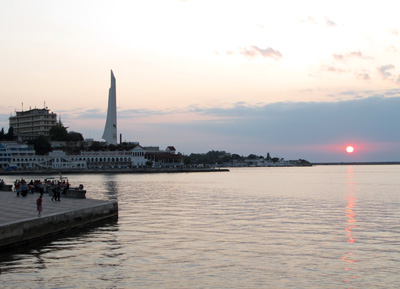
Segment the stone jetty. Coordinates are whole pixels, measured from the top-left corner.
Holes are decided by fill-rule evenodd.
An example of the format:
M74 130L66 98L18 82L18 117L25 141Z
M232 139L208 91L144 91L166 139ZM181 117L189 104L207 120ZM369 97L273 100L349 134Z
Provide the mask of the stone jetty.
M38 213L36 205L36 201L39 196L39 193L29 194L25 197L17 197L15 192L4 191L0 193L0 202L1 206L0 215L0 250L22 245L29 242L46 238L52 236L99 221L110 218L118 218L118 203L115 201L108 201L89 199L61 198L61 202L55 201L51 201L51 197L47 194L43 194L43 209L41 217L38 217Z

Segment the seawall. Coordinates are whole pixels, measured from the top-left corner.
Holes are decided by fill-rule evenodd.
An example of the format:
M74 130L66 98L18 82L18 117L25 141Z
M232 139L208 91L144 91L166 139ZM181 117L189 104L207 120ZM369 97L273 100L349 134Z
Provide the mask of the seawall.
M0 200L3 208L0 213L0 250L22 245L29 242L63 233L70 230L88 225L105 219L118 217L118 203L115 201L107 201L88 199L63 199L59 202L53 202L48 195L43 195L43 209L42 216L39 218L35 203L39 194L30 194L26 197L16 197L16 194L11 192L0 192Z

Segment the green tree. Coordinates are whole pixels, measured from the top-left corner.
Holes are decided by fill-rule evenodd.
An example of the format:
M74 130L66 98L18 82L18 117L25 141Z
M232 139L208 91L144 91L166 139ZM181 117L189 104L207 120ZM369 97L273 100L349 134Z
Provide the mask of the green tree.
M49 130L49 136L52 141L68 141L68 132L66 127L59 121L58 123Z
M113 144L110 144L108 147L109 150L112 151L116 151L118 148L118 146Z
M67 135L67 139L68 141L72 141L76 142L83 141L84 139L81 133L76 132L72 131L69 131Z
M49 153L52 149L51 150L51 145L47 137L43 135L40 135L40 136L33 140L28 142L28 144L33 144L36 154L40 155L44 155Z
M226 155L222 157L222 163L231 163L232 161L232 156L230 154L226 154Z
M258 158L256 155L252 154L251 154L246 158L251 159L253 160Z
M191 164L191 160L190 156L184 156L184 165L190 165Z
M104 146L105 145L100 142L95 141L95 143L94 141L88 149L90 151L99 151L103 150Z
M237 154L232 154L232 159L235 160L239 160L243 158L239 155Z
M7 134L5 138L5 140L12 141L15 139L14 130L15 129L11 126L10 126Z

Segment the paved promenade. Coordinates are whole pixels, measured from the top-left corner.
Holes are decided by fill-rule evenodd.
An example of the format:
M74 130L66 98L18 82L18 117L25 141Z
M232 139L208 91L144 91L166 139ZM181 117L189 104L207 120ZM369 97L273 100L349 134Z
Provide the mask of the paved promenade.
M13 222L20 222L25 219L38 217L38 213L36 205L36 201L39 196L39 193L29 194L25 197L16 197L16 192L10 192L0 191L0 202L1 206L0 215L0 226L6 223ZM52 197L47 194L43 194L43 205L42 218L54 214L58 214L80 209L82 209L99 205L106 203L107 201L88 199L61 198L61 202L55 201L51 201Z
M16 193L0 191L0 200L1 204L0 217L0 251L11 247L18 246L30 241L56 235L74 228L82 227L104 219L118 217L118 203L115 201L106 201L90 199L61 198L61 201L51 201L51 197L47 194L43 194L43 210L40 218L38 215L36 201L40 194L29 194L25 197L17 197Z

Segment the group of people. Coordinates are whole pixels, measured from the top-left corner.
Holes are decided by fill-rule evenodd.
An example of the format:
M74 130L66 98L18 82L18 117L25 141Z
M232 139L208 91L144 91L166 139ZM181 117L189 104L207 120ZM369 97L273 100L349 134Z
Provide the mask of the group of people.
M53 196L51 200L57 201L61 201L60 200L61 193L65 194L69 187L68 180L65 184L65 180L64 182L59 182L55 185L54 183L52 186L52 188Z
M32 194L35 192L39 192L43 194L45 190L45 185L39 180L34 180L36 181L31 180L28 184L24 179L19 180L17 179L14 183L14 190L17 194L17 197L21 197L19 196L25 197L28 193Z
M51 201L61 201L61 194L66 194L66 191L69 189L70 185L67 180L59 181L49 180L45 179L43 182L40 180L32 180L28 183L23 179L17 180L16 179L14 183L14 190L17 194L17 197L27 197L28 193L32 194L39 191L40 195L36 202L39 218L43 209L43 194L51 191L53 194Z
M19 180L17 179L14 183L14 190L17 194L17 197L25 197L28 193L32 194L38 192L42 194L52 191L54 195L61 193L65 194L70 186L68 180L58 181L44 179L43 183L41 180L32 180L28 183L23 179ZM57 195L57 200L60 200L60 197ZM55 199L53 196L53 200Z

